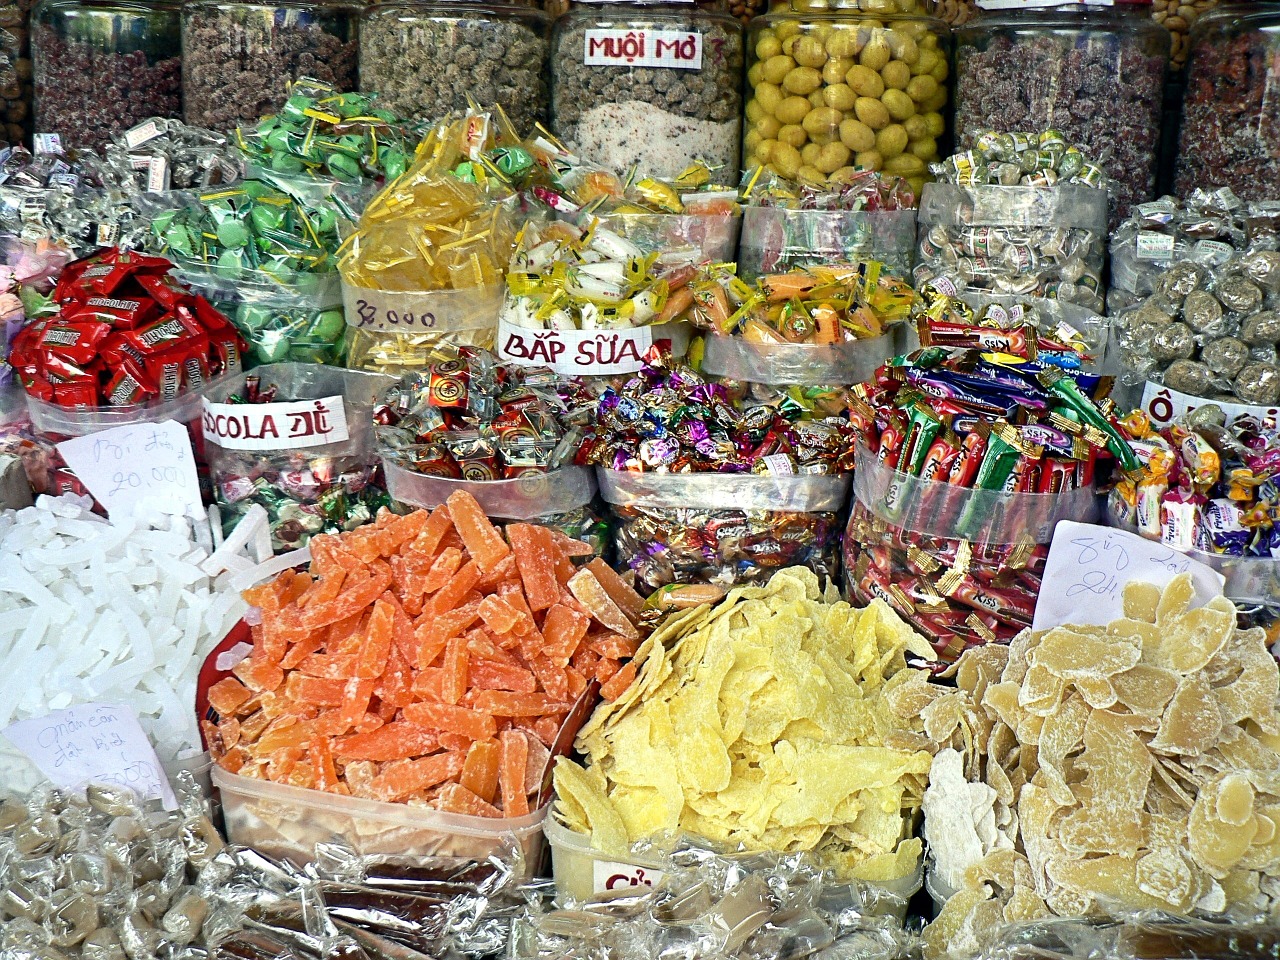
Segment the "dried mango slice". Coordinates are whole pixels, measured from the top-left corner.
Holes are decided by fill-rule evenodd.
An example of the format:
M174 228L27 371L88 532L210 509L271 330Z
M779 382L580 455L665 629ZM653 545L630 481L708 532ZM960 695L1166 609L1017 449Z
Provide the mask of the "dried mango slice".
M574 598L578 600L597 621L620 635L630 638L638 638L639 634L636 627L610 596L594 573L588 569L581 569L569 580L568 587Z

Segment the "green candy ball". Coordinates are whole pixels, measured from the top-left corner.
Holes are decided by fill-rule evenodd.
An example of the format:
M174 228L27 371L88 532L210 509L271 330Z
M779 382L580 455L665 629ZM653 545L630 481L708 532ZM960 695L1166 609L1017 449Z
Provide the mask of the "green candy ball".
M303 162L298 158L286 153L275 153L271 159L271 169L278 172L289 173L297 173L302 171L304 166Z
M315 317L310 333L316 338L327 343L335 342L344 335L345 321L343 312L339 309L330 309L320 313Z
M313 107L313 102L310 98L296 94L289 97L282 108L279 116L286 121L299 123L306 120L304 111Z
M237 279L245 267L245 259L242 251L237 249L230 249L222 252L217 259L217 272L219 276L228 279Z
M263 364L281 362L287 358L292 347L290 337L278 332L266 331L254 341L254 353L259 362Z
M254 334L267 328L271 325L275 317L274 311L267 307L255 304L242 304L236 311L234 321L236 326L247 335Z
M360 177L361 169L358 161L351 157L340 153L335 153L330 155L326 162L326 166L334 176L347 180L354 180Z
M255 206L252 210L250 216L255 233L260 233L265 230L275 230L279 228L283 220L283 211L278 207L266 204Z
M227 219L218 224L216 231L219 243L230 249L236 249L244 247L249 242L250 232L246 225L238 219Z
M325 206L311 212L311 221L316 232L322 236L336 230L337 214L332 208Z
M408 159L405 153L397 150L387 150L382 155L382 166L387 180L394 180L401 176L407 168Z

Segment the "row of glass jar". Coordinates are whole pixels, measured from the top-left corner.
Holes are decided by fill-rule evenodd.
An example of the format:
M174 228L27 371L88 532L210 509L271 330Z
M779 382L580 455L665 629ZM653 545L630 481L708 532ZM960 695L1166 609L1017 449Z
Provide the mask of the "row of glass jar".
M951 32L932 12L932 0L792 0L744 29L731 17L693 5L621 4L578 6L550 28L548 16L531 7L441 3L387 4L359 11L343 4L195 0L181 7L166 0L40 0L32 19L37 131L58 133L72 146L101 146L113 132L151 115L182 116L192 124L226 130L277 108L286 79L308 75L346 90L359 81L398 113L430 119L474 101L501 104L522 131L549 112L553 129L581 154L624 171L633 165L655 175L674 175L696 156L720 167L731 182L739 166L764 165L789 178L838 179L857 167L897 172L919 186L932 163L951 147L947 118L952 110L961 147L984 129L1057 129L1101 159L1115 180L1119 213L1154 194L1170 33L1150 20L1151 0L985 14L957 32L953 78ZM1280 128L1265 92L1280 81L1280 7L1250 3L1229 5L1203 19L1189 74L1178 188L1224 182L1246 199L1280 194Z

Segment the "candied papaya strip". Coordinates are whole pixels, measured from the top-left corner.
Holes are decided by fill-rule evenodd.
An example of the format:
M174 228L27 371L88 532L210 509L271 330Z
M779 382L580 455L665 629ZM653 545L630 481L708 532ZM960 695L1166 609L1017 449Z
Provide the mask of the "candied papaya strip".
M314 789L330 792L334 792L339 782L329 737L314 737L311 743L309 752L311 761L313 782Z
M208 687L207 695L210 706L222 716L230 716L243 704L252 698L252 692L236 679L232 677L227 677Z
M464 787L486 803L492 803L497 794L500 753L500 746L497 740L474 741L468 751L459 781Z
M529 666L546 694L559 702L569 702L569 682L564 668L556 664L546 657L539 656L532 659Z
M362 569L365 565L352 555L338 536L329 534L319 534L309 539L308 546L312 559L311 567L312 572L322 578L326 578L338 571L348 572L354 569Z
M524 734L519 731L509 730L503 732L500 737L501 752L499 774L501 801L501 808L505 817L520 817L527 816L529 812L528 797L524 788L528 755L528 743Z
M421 702L407 705L401 710L406 719L429 729L463 734L473 740L491 739L497 732L496 722L492 713L444 703Z
M540 652L552 662L562 666L568 664L591 625L591 619L563 604L557 603L550 608L542 625L542 633L545 642Z
M285 714L273 721L253 745L253 753L256 758L267 758L283 750L305 747L311 737L310 723Z
M250 655L235 666L231 671L248 689L257 693L277 690L284 681L283 671L275 664L259 659L254 655Z
M393 630L392 634L394 651L398 652L405 662L412 664L417 662L419 647L419 643L411 619L400 600L392 594L388 593L384 595L392 605L394 610Z
M546 609L558 600L559 586L555 576L555 560L547 545L536 531L543 529L529 524L518 523L508 525L506 530L514 555L528 605L534 612Z
M252 758L247 750L242 747L236 747L227 751L224 755L217 759L218 764L229 773L236 774L241 774L245 766Z
M606 701L611 702L617 699L634 682L637 671L636 663L632 661L615 673L607 681L603 682L600 689L601 697ZM602 663L613 662L601 660Z
M386 721L377 713L366 713L353 727L354 732L358 734L369 733L378 729L385 725Z
M311 605L302 613L302 624L311 629L319 628L349 617L371 605L391 584L391 571L388 565L381 563L370 567L372 573L370 577L356 586L345 590L333 601Z
M513 633L519 636L528 635L535 626L531 613L523 610L502 595L491 595L481 600L480 613L486 624L495 634Z
M459 733L445 732L440 733L440 744L442 749L461 752L465 755L474 741L471 737Z
M233 716L229 716L222 719L217 725L216 730L222 742L223 752L233 749L241 742L241 723Z
M335 567L332 571L320 575L306 592L299 599L297 605L302 608L318 603L333 601L340 593L348 575L346 570L340 567Z
M621 666L618 662L607 658L600 658L594 665L592 672L596 680L603 684L609 682L619 670Z
M387 667L375 688L374 693L382 702L390 704L394 707L401 707L413 701L414 697L413 685L414 673L409 661L405 660L398 647L393 647L389 657Z
M468 685L467 681L469 661L467 650L467 639L464 635L448 640L444 660L444 671L441 682L441 696L444 701L451 704L457 704L466 692Z
M478 661L489 660L516 667L520 666L520 661L508 651L497 644L492 636L483 630L472 630L467 633L467 648L471 659L473 671Z
M374 684L374 679L356 678L348 679L344 692L344 699L340 705L341 717L345 724L344 732L354 726L368 710L372 696Z
M399 551L403 545L419 536L428 525L430 518L430 513L425 510L418 510L401 517L387 511L387 516L391 518L384 526L386 530L386 539L391 551ZM380 509L379 516L379 522L383 517Z
M419 655L416 662L420 670L431 666L450 640L466 629L480 617L479 600L473 604L468 604L434 617L422 617L415 628L415 636L419 644Z
M413 694L420 699L438 703L443 701L441 693L441 684L444 671L442 667L433 667L419 670L413 682Z
M335 754L343 759L385 762L398 759L411 758L433 753L440 746L437 732L405 720L396 720L368 733L356 733L339 738L335 743Z
M518 582L519 578L518 569L513 555L509 553L495 567L484 573L478 585L483 589L492 591L497 589L501 584Z
M456 777L462 769L464 757L457 753L447 752L412 760L399 760L390 762L370 783L370 790L376 798L388 802L401 800L412 794Z
M594 573L589 569L584 568L578 571L568 582L568 588L573 595L591 614L595 619L606 627L625 637L638 639L639 633L636 627L610 596Z
M329 679L340 679L344 680L350 678L355 668L355 655L333 655L316 653L307 657L298 665L297 669L307 675Z
M476 499L468 491L460 490L451 494L446 501L454 527L460 535L470 557L479 567L482 572L489 572L510 552L510 548L496 527L491 523Z
M595 635L588 635L586 643L603 657L616 660L624 660L633 657L639 646L639 640L624 637L612 632Z
M321 631L312 631L307 637L290 647L280 662L281 668L285 670L293 670L306 658L320 649L325 640L325 633Z
M436 801L436 807L442 811L478 817L500 818L504 815L499 809L487 802L470 790L458 783L447 783L442 787Z
M526 764L526 774L524 788L526 795L535 795L541 790L548 763L551 758L550 750L538 737L528 731L520 731L525 737L528 743L528 756Z
M435 558L422 582L416 586L420 588L415 591L426 594L433 593L446 585L462 565L464 558L463 550L456 548L450 547L445 549Z
M354 676L366 679L377 679L385 671L392 644L395 613L394 601L390 593L384 593L375 603L364 637L364 641L357 657Z
M587 542L570 537L562 531L554 528L548 528L552 536L553 544L565 555L570 558L591 555L595 552L594 548Z
M537 680L531 671L520 666L489 659L472 661L469 668L469 678L472 690L504 690L514 692L534 693L538 688Z
M346 681L341 679L327 679L310 676L298 671L291 671L285 682L285 696L300 703L308 703L323 707L341 705L345 698Z
M638 623L643 606L644 600L628 583L601 558L597 557L585 565L585 569L590 570L607 594L632 623Z
M421 531L410 541L405 544L402 553L408 556L426 558L436 556L447 534L453 530L452 520L446 507L441 506L431 511Z
M530 606L521 583L514 581L500 584L497 589L497 594L503 598L509 605L518 610L528 618L529 632L537 631L536 619L533 611ZM517 622L516 631L518 635L524 621L523 617Z
M455 573L450 581L433 594L429 601L424 606L422 617L429 621L467 605L472 601L468 599L480 576L480 569L474 561L468 561ZM476 600L482 599L477 595Z
M572 666L565 667L565 673L568 685L569 697L576 701L586 689L588 685L588 681L584 675Z
M570 704L539 693L518 693L490 690L480 691L476 699L476 708L484 714L508 717L537 717L555 713L566 713L571 708Z

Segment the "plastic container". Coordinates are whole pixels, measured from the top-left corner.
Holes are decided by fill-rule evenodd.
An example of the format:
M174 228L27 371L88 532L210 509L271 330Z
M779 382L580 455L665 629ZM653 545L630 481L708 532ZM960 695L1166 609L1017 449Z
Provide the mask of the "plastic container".
M872 260L879 261L900 277L909 277L914 258L916 238L916 213L912 210L850 211L794 210L788 208L748 206L744 211L738 258L740 276L750 279L762 274L785 272L799 268Z
M623 176L635 165L643 176L672 179L697 159L716 169L718 182L737 183L742 106L743 33L741 25L729 15L686 4L594 3L577 5L557 21L551 44L551 128L574 152Z
M701 370L704 374L752 383L785 386L793 384L804 386L851 386L871 379L878 367L895 354L898 341L895 330L871 339L848 341L831 345L803 344L761 344L748 342L744 338L709 334L705 338Z
M928 174L928 164L947 153L950 30L945 23L931 16L934 6L930 0L791 0L791 4L752 21L748 43L751 53L743 144L744 168L762 165L784 177L821 183L846 177L857 168L886 171L908 178L917 197Z
M0 5L0 71L0 135L14 145L27 142L33 130L33 64L31 58L30 31L30 15L34 0L16 0Z
M118 2L87 2L83 0L40 0L31 16L31 48L33 61L35 132L58 134L64 149L83 148L102 150L116 134L150 117L181 117L181 23L178 4L167 0L122 0Z
M779 568L804 564L821 577L837 575L841 512L847 502L850 479L846 476L781 476L711 473L700 474L634 473L598 468L597 477L603 499L609 504L616 523L617 567L630 574L636 589L644 595L670 583L713 583L725 585L766 580Z
M1169 32L1151 19L1151 0L1119 0L1113 4L1086 3L1039 4L1029 8L988 10L957 31L955 125L958 147L967 150L984 131L1058 130L1069 143L1081 144L1091 158L1105 168L1112 181L1111 223L1127 217L1131 205L1154 198L1160 157L1160 137L1165 78L1171 43Z
M437 349L470 346L492 349L494 345L505 289L500 283L460 290L386 291L357 286L344 281L340 284L346 322L345 340L349 367L399 376L426 366Z
M604 226L634 243L645 253L667 253L679 249L695 250L699 262L732 262L735 258L743 221L740 216L648 213L615 213L598 217Z
M184 4L182 15L182 83L184 118L188 124L225 131L277 112L288 95L287 84L307 76L344 93L355 88L358 53L356 7L343 3L282 1L272 3L226 2L219 0L200 0Z
M551 18L534 8L502 4L431 2L380 4L369 7L362 16L360 28L360 82L362 90L378 94L378 105L400 116L433 122L454 111L466 111L469 98L483 106L500 105L521 135L531 134L535 123L545 122L549 96L545 69Z
M543 851L543 826L548 806L523 818L489 819L442 812L429 808L349 797L234 775L216 766L211 773L213 786L219 790L229 841L302 865L312 862L318 842L343 842L362 854L483 858L499 851L512 840L522 848L527 876L537 875Z
M550 850L557 898L562 901L570 899L583 900L596 894L638 886L655 886L663 877L662 864L657 860L631 856L619 859L604 854L592 848L589 837L571 830L560 824L553 814L544 821L544 831ZM922 887L924 870L923 856L913 873L901 880L871 884L900 898L896 903L900 907L889 915L899 923L904 923L908 901Z
M1184 197L1197 187L1228 186L1243 200L1275 200L1280 174L1280 126L1275 121L1274 93L1280 82L1280 8L1272 3L1227 3L1203 17L1192 34L1176 171L1176 192Z
M407 469L384 457L383 462L389 492L393 499L417 507L432 509L445 502L451 493L464 489L474 496L490 518L525 521L569 512L589 504L597 491L595 481L590 468L570 466L544 473L527 473L514 479L489 481L470 481L420 474Z

